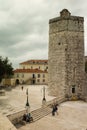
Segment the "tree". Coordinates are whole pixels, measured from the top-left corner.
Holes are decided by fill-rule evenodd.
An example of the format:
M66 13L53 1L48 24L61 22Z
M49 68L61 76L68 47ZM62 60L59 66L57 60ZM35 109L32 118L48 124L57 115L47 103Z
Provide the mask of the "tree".
M2 78L8 78L12 76L13 74L13 70L12 63L10 63L8 57L4 58L3 59L0 55L0 81L1 83Z

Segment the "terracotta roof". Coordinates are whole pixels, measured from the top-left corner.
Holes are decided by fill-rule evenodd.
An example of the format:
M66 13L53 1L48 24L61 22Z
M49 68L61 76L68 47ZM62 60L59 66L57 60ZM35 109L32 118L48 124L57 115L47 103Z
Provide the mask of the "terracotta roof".
M37 69L17 69L13 71L15 72L13 73L47 73L47 71L45 71Z
M48 60L30 60L26 61L19 64L48 64Z

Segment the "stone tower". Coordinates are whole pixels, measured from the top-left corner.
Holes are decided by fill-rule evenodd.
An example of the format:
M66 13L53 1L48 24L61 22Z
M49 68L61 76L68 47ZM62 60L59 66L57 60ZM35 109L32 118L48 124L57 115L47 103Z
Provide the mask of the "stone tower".
M57 17L49 20L49 46L48 63L49 67L48 71L49 77L49 83L48 81L49 91L50 95L54 95L59 97L64 96L74 96L72 95L79 96L79 95L82 96L84 95L84 76L85 72L84 55L84 19L83 17L73 16L71 14L67 9L63 9L60 13L60 17Z

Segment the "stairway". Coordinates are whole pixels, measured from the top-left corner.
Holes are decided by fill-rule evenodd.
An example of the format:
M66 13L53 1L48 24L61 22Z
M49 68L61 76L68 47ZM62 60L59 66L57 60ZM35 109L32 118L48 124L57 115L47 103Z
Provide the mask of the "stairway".
M51 113L52 109L50 107L44 106L46 107L42 107L31 112L31 114L33 118L33 122L37 121L38 120Z
M31 112L31 116L33 117L33 122L30 123L32 123L46 116L51 113L52 110L53 109L47 106L45 106L40 108L39 108ZM22 120L23 117L20 117L19 121L18 119L17 122L13 123L17 129L21 127L22 127L22 126L27 124L27 122L23 121Z
M46 116L52 112L52 108L51 107L54 102L55 102L59 104L67 100L63 97L59 97L61 98L56 98L52 100L47 102L45 106L44 104L42 107L35 110L31 111L31 115L33 118L33 122L34 122ZM16 128L18 128L24 125L25 124L27 123L25 122L23 122L22 118L23 120L23 116L26 112L26 110L22 110L22 111L8 115L7 116L11 122L15 125Z
M42 106L42 107L35 110L31 112L31 116L33 117L33 122L34 122L46 116L52 112L52 108L51 107L54 102L58 103L59 104L62 102L66 101L65 97L59 97L61 98L56 98L52 100L47 102L46 104L48 104L46 106Z

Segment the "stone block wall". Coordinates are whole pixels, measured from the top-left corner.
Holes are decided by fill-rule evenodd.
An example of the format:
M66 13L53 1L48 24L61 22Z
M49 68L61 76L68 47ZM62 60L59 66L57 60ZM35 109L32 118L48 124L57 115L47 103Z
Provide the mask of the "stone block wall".
M58 97L63 96L67 94L70 96L72 96L72 86L76 87L75 88L75 95L78 95L79 93L79 87L80 89L80 94L83 95L84 95L84 80L85 70L84 51L84 18L82 17L71 16L71 13L67 10L65 9L60 12L60 17L54 18L49 21L49 44L48 65L49 65L48 69L49 79L48 83L49 87L49 92L51 95L60 96Z

